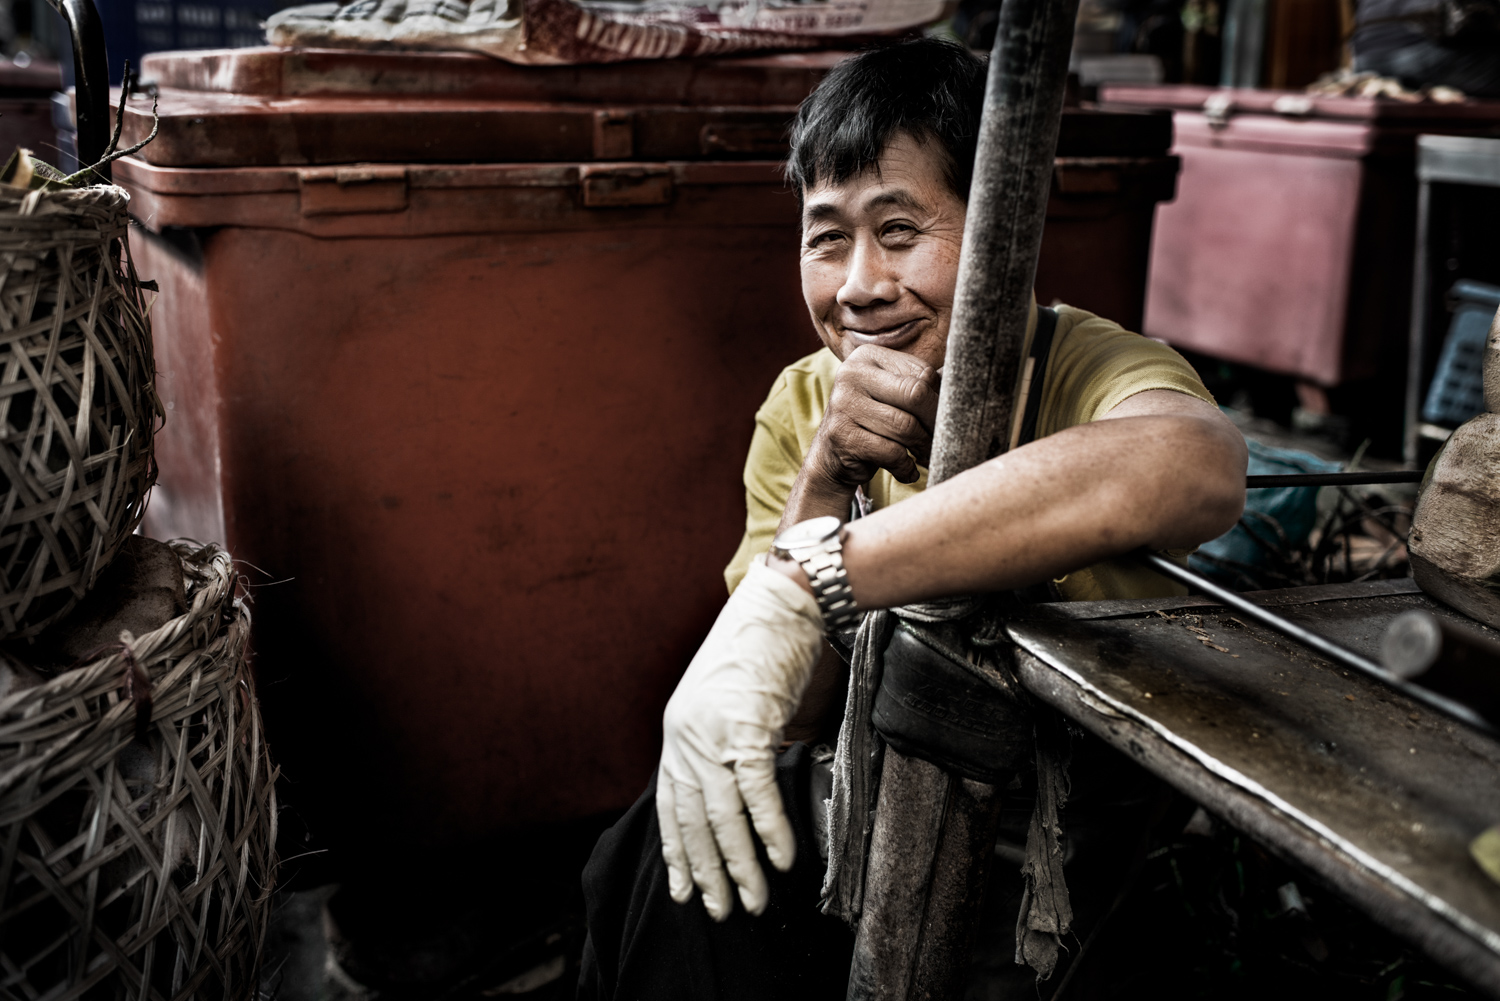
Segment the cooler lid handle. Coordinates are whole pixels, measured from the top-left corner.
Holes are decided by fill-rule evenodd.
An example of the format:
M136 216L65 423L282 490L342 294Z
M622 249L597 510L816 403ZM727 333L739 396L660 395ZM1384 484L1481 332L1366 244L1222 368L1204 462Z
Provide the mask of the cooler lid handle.
M62 16L68 26L72 43L76 92L77 157L81 166L96 164L104 155L111 136L111 112L107 52L102 23L93 0L48 0L49 4ZM108 181L111 175L110 164L104 163L95 170Z

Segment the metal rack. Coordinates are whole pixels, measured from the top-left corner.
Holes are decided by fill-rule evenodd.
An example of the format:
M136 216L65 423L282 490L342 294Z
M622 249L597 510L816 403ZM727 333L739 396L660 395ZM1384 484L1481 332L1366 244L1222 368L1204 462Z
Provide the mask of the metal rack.
M1404 459L1409 466L1419 462L1420 443L1423 438L1443 440L1446 430L1422 425L1420 414L1429 339L1429 304L1432 291L1429 246L1432 235L1432 187L1435 183L1500 188L1500 139L1455 136L1421 135L1417 144L1417 176L1419 181L1404 427Z

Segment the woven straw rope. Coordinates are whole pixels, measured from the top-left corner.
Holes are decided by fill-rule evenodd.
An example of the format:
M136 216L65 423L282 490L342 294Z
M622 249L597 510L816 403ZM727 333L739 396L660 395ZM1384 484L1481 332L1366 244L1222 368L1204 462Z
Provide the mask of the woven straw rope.
M65 613L88 589L141 519L145 496L155 478L150 441L161 406L155 395L149 323L126 240L128 195L119 187L101 186L75 190L31 193L0 190L0 491L0 634L33 635Z
M275 774L270 765L246 659L250 612L235 596L236 579L229 556L218 548L173 543L183 562L190 610L154 632L123 640L119 651L0 700L0 997L8 1001L66 1001L97 998L167 1001L192 998L241 1000L252 995L269 911L276 831ZM131 699L132 661L148 680L151 702L146 741L137 739L139 705Z

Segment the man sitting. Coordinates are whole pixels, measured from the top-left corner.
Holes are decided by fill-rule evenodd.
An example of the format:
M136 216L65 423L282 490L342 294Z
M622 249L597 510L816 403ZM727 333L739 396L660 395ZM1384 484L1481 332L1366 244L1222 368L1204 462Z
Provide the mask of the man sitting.
M802 201L801 270L804 294L823 349L784 369L758 414L746 469L747 531L725 577L733 594L667 706L662 763L653 789L601 840L584 874L590 932L579 996L624 999L842 997L852 942L847 928L816 909L824 866L810 820L806 746L798 742L777 757L784 740L804 741L822 734L844 673L831 652L809 574L796 559L765 557L777 532L824 515L845 521L857 503L869 513L842 526L826 548L842 562L857 607L871 610L956 595L1051 585L1068 601L1174 594L1173 585L1122 556L1137 549L1188 550L1233 526L1244 504L1245 445L1187 364L1172 350L1079 309L1058 306L1033 440L932 488L924 490L984 91L985 65L962 47L924 39L864 53L839 64L798 111L787 172ZM1039 317L1033 304L1027 351Z

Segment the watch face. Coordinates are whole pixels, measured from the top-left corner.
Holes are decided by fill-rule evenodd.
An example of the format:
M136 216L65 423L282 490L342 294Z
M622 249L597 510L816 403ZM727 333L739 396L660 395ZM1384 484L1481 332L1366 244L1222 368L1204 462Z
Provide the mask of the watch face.
M816 545L835 535L841 527L841 520L834 516L822 516L797 523L776 536L774 544L778 549L793 550Z

